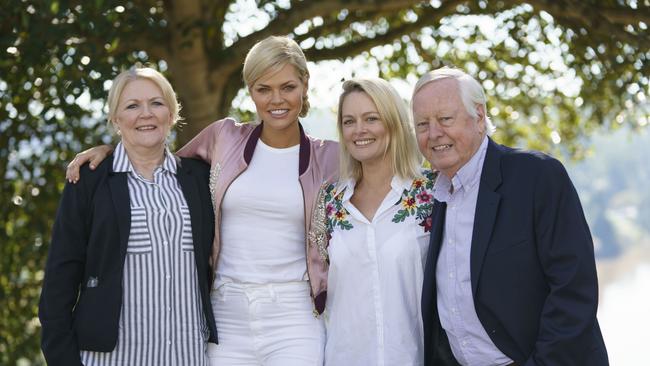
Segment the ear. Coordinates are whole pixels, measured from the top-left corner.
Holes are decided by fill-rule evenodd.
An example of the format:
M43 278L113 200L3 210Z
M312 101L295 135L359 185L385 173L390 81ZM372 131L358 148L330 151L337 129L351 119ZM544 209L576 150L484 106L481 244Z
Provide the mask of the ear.
M477 122L479 125L479 129L481 133L484 133L486 130L485 109L483 105L479 104L476 105Z
M115 120L111 120L110 123L113 130L117 135L121 135L121 132L119 126L116 122Z

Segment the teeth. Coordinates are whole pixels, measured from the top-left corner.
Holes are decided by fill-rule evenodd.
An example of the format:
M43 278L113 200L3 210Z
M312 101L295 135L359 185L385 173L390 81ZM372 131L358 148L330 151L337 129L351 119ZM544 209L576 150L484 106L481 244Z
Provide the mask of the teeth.
M287 110L289 109L278 109L276 110L272 110L269 112L273 115L278 115L283 114L289 111Z
M363 140L359 140L354 142L357 146L361 145L361 146L370 144L371 143L375 141L375 139L367 139Z
M140 131L147 130L152 130L156 128L155 126L143 126L135 128Z
M433 149L435 151L440 151L445 150L451 148L451 145L447 144L443 145L434 146Z

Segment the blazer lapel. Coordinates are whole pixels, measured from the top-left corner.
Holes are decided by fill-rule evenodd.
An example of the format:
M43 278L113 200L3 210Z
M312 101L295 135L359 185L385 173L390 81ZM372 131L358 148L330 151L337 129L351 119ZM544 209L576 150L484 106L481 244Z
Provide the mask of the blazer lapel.
M444 223L446 212L446 203L435 200L432 212L432 225L430 235L430 240L425 269L423 283L423 288L422 301L423 311L426 309L433 309L432 307L437 306L433 301L434 293L436 290L436 267L442 240L442 235L444 231Z
M490 139L488 142L488 146L482 170L481 180L479 186L472 238L470 260L472 289L472 293L476 295L478 280L486 253L489 245L494 224L497 214L501 195L496 192L496 188L501 184L501 174L500 165L501 153L498 148L497 144Z
M121 258L125 258L128 244L128 240L130 232L131 217L130 204L130 198L128 189L127 174L125 173L114 173L111 168L108 179L110 193L116 214L118 226L120 242L120 254ZM112 165L112 161L108 162L113 166Z
M182 163L181 159L177 159L177 177L187 203L189 209L195 257L197 264L202 262L203 251L200 246L203 241L201 239L201 229L202 225L201 204L198 193L199 191L195 176L191 175L191 171L187 165Z

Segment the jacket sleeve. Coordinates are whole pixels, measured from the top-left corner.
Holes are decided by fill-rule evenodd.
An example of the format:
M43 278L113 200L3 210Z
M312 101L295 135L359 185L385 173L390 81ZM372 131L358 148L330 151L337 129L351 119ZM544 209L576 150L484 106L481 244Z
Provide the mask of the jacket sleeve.
M598 287L593 245L590 232L576 191L565 169L559 161L550 158L541 161L542 165L538 172L538 177L535 189L535 225L538 255L547 281L549 292L543 306L535 348L525 365L582 365L593 341L598 299Z
M234 123L234 120L228 119L218 121L214 122L205 128L189 142L176 152L177 155L181 157L199 159L204 161L209 164L212 164L212 153L221 129L224 123Z
M89 214L87 194L87 185L91 179L87 175L76 184L67 183L60 202L52 232L52 239L50 245L39 306L39 317L42 327L42 335L41 346L46 360L49 365L81 365L79 350L73 323L72 313L78 297L86 259L87 229Z

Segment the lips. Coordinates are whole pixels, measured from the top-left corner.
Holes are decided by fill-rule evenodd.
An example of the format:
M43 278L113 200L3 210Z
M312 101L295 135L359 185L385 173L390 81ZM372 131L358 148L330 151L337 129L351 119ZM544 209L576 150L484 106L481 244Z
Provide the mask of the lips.
M354 144L357 146L363 146L367 145L376 141L376 139L364 139L362 140L358 140L354 141Z
M441 145L437 145L432 148L435 152L445 151L451 148L453 146L450 144L445 144Z
M287 113L288 113L289 110L287 109L273 109L275 110L270 110L269 112L272 116L276 117L277 116L281 116Z
M137 132L138 131L149 131L154 130L158 127L154 125L144 125L146 126L142 126L136 127Z

